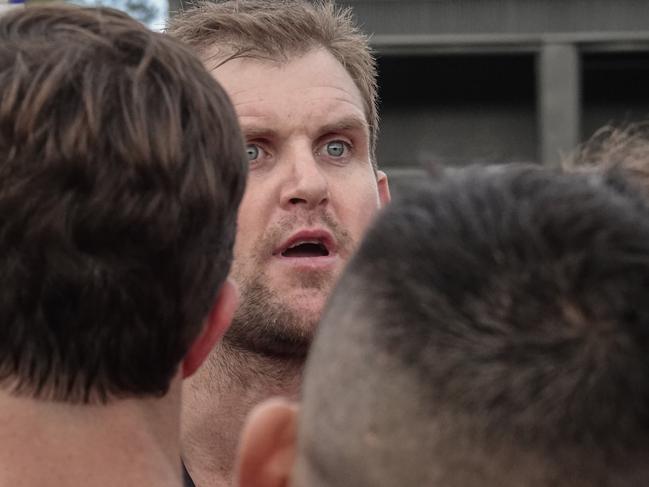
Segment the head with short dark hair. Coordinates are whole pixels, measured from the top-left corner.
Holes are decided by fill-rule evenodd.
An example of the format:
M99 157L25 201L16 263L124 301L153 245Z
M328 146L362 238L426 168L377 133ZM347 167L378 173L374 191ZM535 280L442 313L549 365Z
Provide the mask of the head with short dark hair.
M40 6L4 14L0 19L0 272L3 289L0 304L0 388L28 396L70 402L91 402L123 397L163 396L190 344L194 341L230 268L237 208L244 189L246 165L243 141L229 99L195 56L175 39L151 31L115 9Z
M470 169L451 174L389 207L372 227L333 294L312 349L305 377L297 465L292 486L345 485L383 487L438 485L448 487L560 487L649 485L649 414L649 212L643 199L616 174L567 174L529 167L503 169Z
M170 18L167 32L196 49L200 56L211 69L231 59L244 57L285 62L322 47L331 53L345 68L360 91L365 104L365 113L369 126L372 161L376 164L374 156L378 130L376 67L366 36L355 25L350 8L338 8L329 0L311 2L304 0L218 0L214 2L203 2Z

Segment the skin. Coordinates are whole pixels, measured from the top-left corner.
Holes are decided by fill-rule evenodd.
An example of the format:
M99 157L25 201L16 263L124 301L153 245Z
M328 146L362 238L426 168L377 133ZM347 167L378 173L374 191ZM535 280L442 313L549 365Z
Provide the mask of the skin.
M136 487L146 486L177 487L181 485L180 470L180 421L182 380L195 372L228 327L237 302L236 289L227 281L222 287L204 325L202 332L191 345L170 384L169 391L163 397L145 397L112 398L107 404L77 404L39 399L17 395L4 383L0 389L0 485L26 487L103 487L107 486Z
M369 131L362 95L344 68L326 49L316 49L283 62L246 58L232 59L211 71L233 101L246 140L250 163L248 183L239 212L232 277L241 292L240 305L231 328L203 367L185 384L183 408L183 459L197 487L220 487L231 485L236 446L247 413L263 400L276 395L296 397L300 388L302 367L323 306L335 281L379 208L390 200L386 175L373 169L370 158ZM325 242L330 255L294 258L281 255L285 245L297 239Z
M242 291L244 313L250 288L263 288L263 295L255 297L264 301L264 311L275 308L281 317L275 326L295 340L308 346L321 311L334 283L378 208L390 199L386 176L381 172L375 172L370 161L369 134L362 95L343 66L326 49L317 49L287 63L242 58L229 61L214 71L214 75L231 97L246 139L250 164L248 185L239 213L234 265L232 276ZM318 238L329 237L330 256L313 258L285 258L279 252L291 238ZM244 346L255 349L255 344L244 342ZM247 323L235 324L233 332Z

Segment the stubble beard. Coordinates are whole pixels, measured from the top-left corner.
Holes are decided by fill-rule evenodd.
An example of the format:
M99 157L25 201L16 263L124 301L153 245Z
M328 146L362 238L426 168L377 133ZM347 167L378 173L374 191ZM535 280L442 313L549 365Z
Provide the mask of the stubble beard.
M225 344L239 350L253 352L260 355L277 358L289 358L304 360L310 346L319 318L319 314L300 312L289 304L282 301L277 294L266 285L260 277L245 283L238 282L241 293L241 303L235 315L231 326L224 337ZM325 288L325 284L321 282L321 289Z
M224 346L243 352L250 352L270 358L301 361L305 360L318 324L323 309L306 310L279 295L277 291L269 286L269 280L264 270L266 261L261 256L269 256L277 243L278 235L285 235L294 224L287 221L280 224L255 247L254 254L258 258L249 260L245 266L238 262L234 263L232 277L237 284L241 295L240 303L231 325L223 340ZM326 297L332 290L337 274L331 270L313 270L306 272L300 272L290 276L292 287L318 293ZM348 233L344 230L329 216L323 213L317 218L333 233L338 245L338 251L343 257L351 254L353 243ZM311 217L307 223L313 224Z

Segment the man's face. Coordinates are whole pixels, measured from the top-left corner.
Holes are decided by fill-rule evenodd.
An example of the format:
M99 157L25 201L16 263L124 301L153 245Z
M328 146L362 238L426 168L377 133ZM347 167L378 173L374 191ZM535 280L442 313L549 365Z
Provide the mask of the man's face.
M275 355L300 355L305 353L324 304L334 283L378 208L389 200L387 180L383 173L375 173L371 165L367 119L360 91L342 65L326 50L318 49L284 63L247 58L230 60L214 70L213 75L224 87L233 101L247 142L250 170L246 191L240 208L232 276L239 286L242 297L240 310L226 339L244 348Z

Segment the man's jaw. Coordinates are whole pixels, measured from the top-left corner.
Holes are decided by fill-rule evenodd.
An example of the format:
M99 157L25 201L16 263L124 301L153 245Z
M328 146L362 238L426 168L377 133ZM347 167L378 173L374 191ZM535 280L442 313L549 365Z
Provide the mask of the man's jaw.
M262 357L284 361L301 361L305 359L327 298L331 291L337 274L338 266L330 269L317 266L306 269L294 266L286 266L271 262L268 266L263 265L248 269L246 273L235 272L233 277L241 292L240 304L231 327L225 338L224 343L245 352L250 352Z
M308 223L297 226L286 221L264 237L247 257L239 255L235 258L232 275L239 287L241 294L240 306L232 326L225 338L224 344L262 356L284 360L304 360L307 353L324 305L336 279L351 251L352 243L347 232L341 229L332 218L323 218L319 225Z
M289 299L282 299L274 290L268 287L262 278L240 285L242 296L241 303L230 328L224 337L224 344L241 352L249 353L272 360L301 362L305 360L321 313L323 300L318 300L316 296L294 295ZM294 306L296 300L300 302L299 306Z

